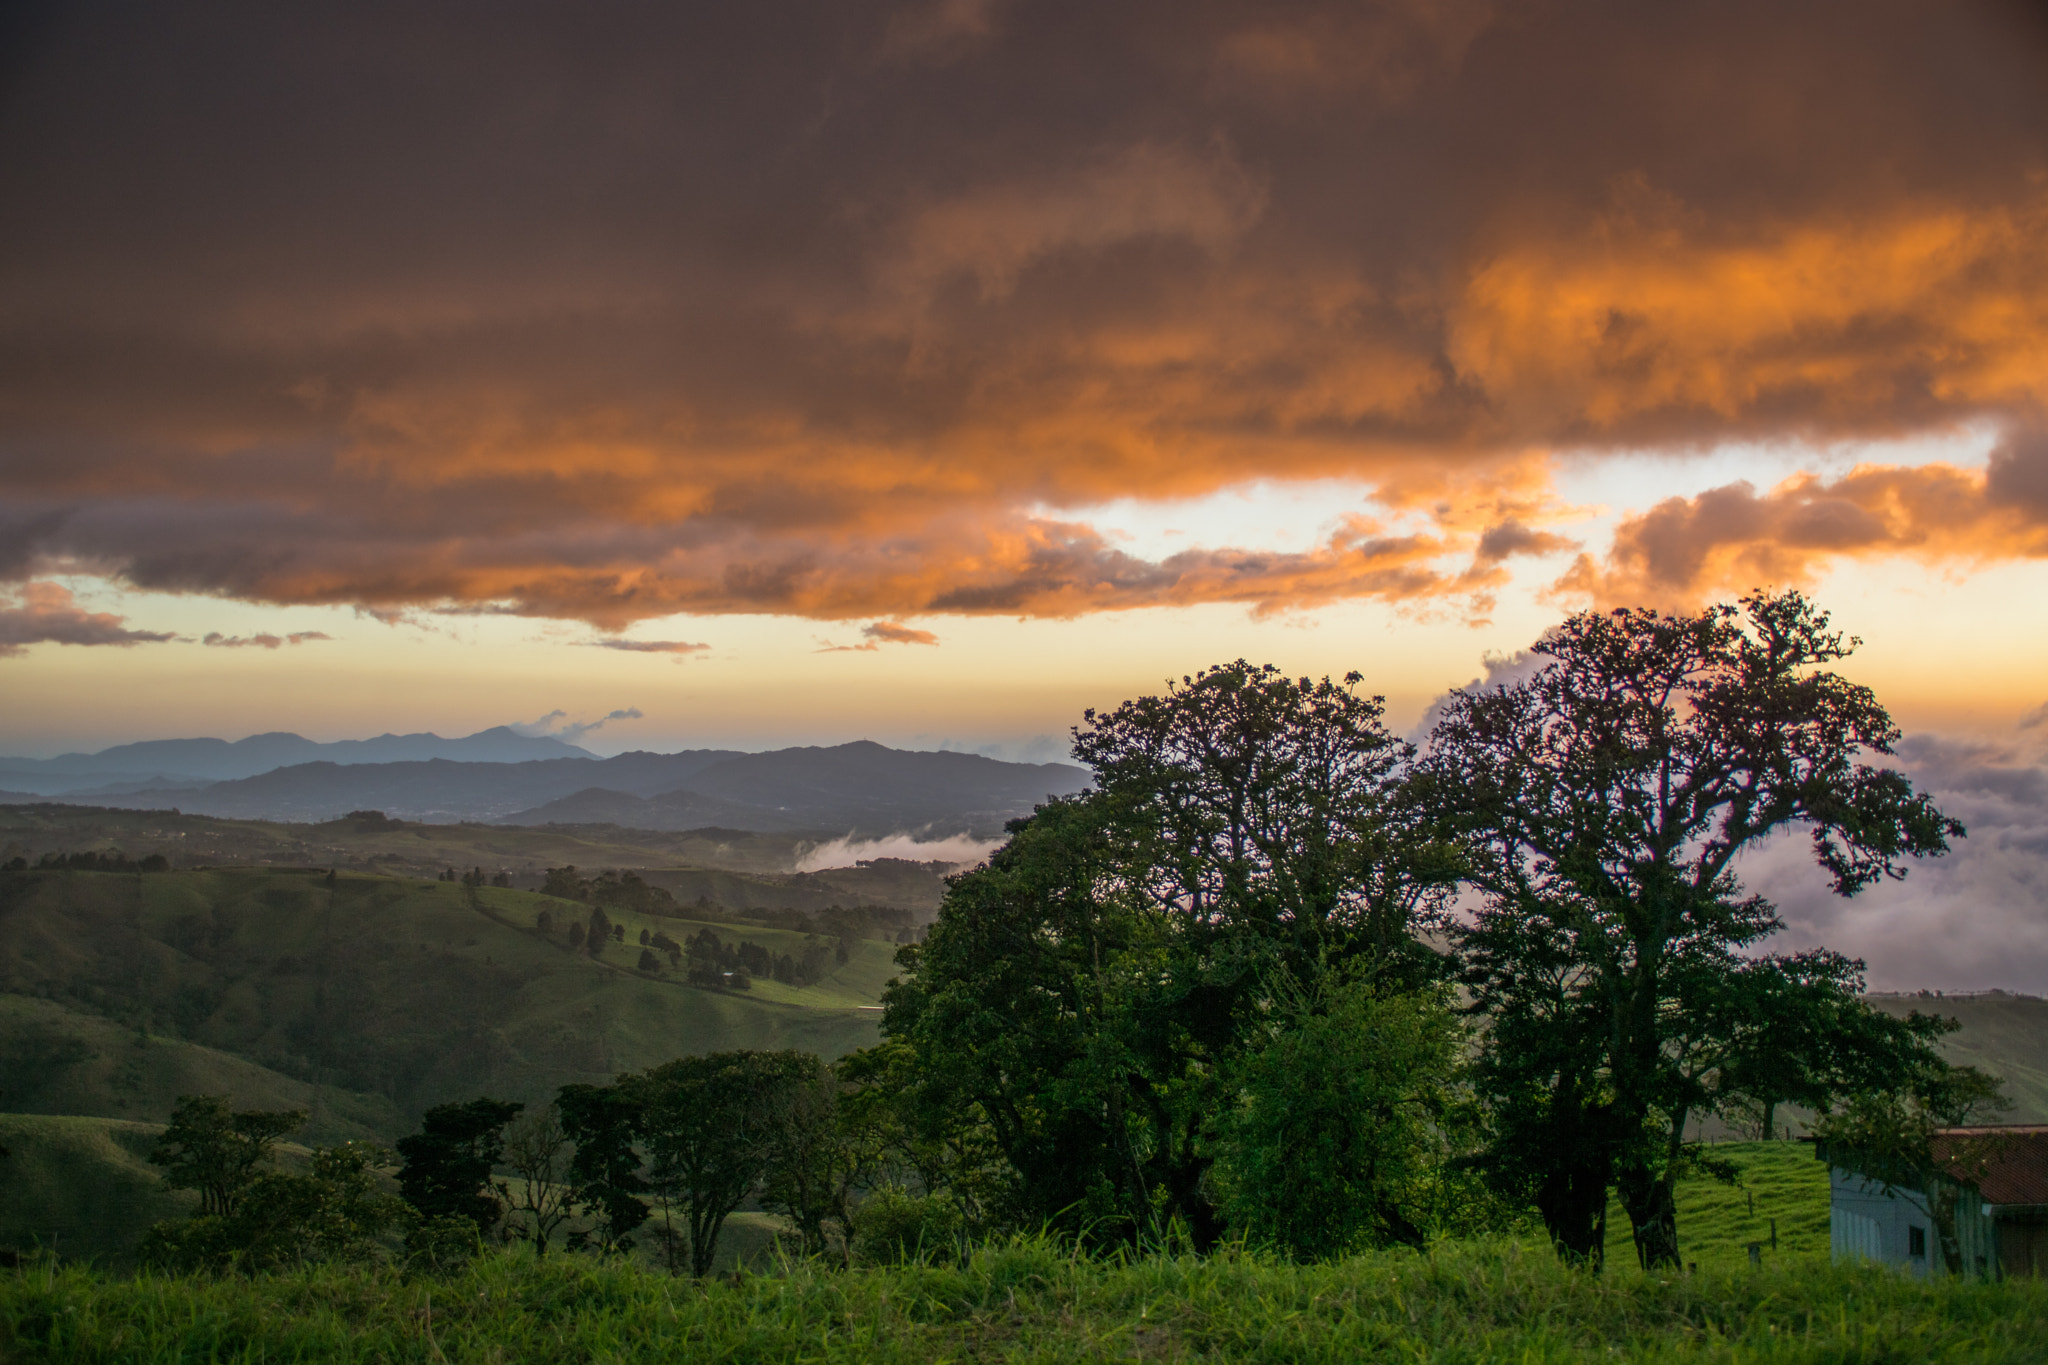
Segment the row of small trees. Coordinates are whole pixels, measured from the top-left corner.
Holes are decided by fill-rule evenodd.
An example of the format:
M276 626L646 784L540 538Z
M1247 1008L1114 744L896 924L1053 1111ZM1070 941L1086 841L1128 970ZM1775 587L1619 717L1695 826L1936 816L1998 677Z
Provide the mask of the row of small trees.
M540 1109L488 1098L437 1107L392 1152L361 1142L315 1149L302 1171L274 1169L274 1147L306 1123L305 1111L233 1111L223 1096L184 1096L151 1156L171 1186L198 1191L202 1206L193 1218L156 1225L144 1239L144 1260L174 1269L266 1268L306 1260L403 1259L438 1268L491 1240L524 1242L542 1256L552 1247L619 1255L648 1238L673 1269L708 1274L727 1218L749 1200L786 1217L799 1250L852 1257L857 1239L874 1255L893 1256L946 1237L958 1224L948 1205L900 1189L917 1174L902 1167L887 1104L844 1102L850 1083L810 1053L738 1051L683 1058L604 1086L571 1084Z

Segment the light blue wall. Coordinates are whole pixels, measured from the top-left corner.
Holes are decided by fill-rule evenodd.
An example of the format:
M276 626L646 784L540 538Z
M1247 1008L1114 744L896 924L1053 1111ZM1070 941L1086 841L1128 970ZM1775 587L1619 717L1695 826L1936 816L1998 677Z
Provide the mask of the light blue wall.
M1893 1265L1918 1276L1944 1272L1936 1224L1926 1211L1926 1196L1918 1191L1895 1187L1888 1195L1883 1184L1851 1171L1830 1166L1831 1253L1835 1259L1863 1258ZM1966 1274L1996 1274L1995 1227L1975 1189L1966 1187L1958 1193L1957 1216L1958 1243ZM1909 1256L1910 1228L1924 1228L1924 1256Z

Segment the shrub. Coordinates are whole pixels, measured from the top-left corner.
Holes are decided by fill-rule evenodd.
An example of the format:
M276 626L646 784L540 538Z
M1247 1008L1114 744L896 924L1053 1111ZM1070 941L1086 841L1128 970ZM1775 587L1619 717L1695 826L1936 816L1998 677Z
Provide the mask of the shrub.
M918 1195L897 1187L885 1187L870 1194L853 1212L853 1255L864 1264L889 1264L956 1255L964 1222L959 1206L945 1194Z

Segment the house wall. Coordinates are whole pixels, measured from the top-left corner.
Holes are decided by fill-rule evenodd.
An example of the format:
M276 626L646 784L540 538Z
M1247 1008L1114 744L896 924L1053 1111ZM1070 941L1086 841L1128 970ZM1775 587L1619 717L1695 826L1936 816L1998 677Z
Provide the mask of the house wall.
M1830 1245L1834 1260L1861 1258L1893 1265L1917 1276L1943 1272L1943 1265L1937 1231L1919 1191L1897 1188L1886 1194L1884 1185L1852 1171L1830 1166ZM1958 1193L1957 1218L1958 1243L1966 1274L1990 1276L1997 1273L1996 1223L1985 1215L1982 1201L1974 1189L1965 1188ZM1911 1228L1923 1228L1925 1254L1917 1258L1909 1254Z
M1921 1206L1918 1193L1899 1189L1887 1194L1884 1185L1838 1167L1830 1167L1830 1246L1833 1259L1867 1259L1897 1266L1917 1275L1926 1275L1940 1263L1937 1235L1932 1221ZM1924 1229L1924 1255L1916 1257L1909 1255L1910 1228Z

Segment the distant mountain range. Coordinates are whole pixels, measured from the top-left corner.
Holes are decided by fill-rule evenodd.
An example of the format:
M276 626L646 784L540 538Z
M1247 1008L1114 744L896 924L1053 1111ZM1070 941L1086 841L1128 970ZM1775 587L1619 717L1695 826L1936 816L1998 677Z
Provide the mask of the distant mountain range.
M477 763L513 763L562 758L594 759L589 751L555 738L527 736L501 726L456 739L425 733L323 743L289 732L264 733L232 742L211 738L146 741L115 746L95 753L71 753L48 759L0 758L0 786L48 795L90 790L224 781L258 776L286 766L321 762L352 765L444 760Z
M907 831L996 837L1004 824L1047 798L1085 788L1087 770L1068 764L1016 764L965 753L901 751L868 741L756 753L704 749L665 754L634 752L603 760L558 740L534 739L501 728L454 740L424 734L320 746L295 735L259 736L232 744L217 740L163 741L47 760L0 760L0 804L47 800L123 808L166 808L230 818L317 822L367 808L406 820L522 824L611 824L647 830L680 830L714 826L762 832L803 831L871 837ZM249 773L246 768L278 753L289 760Z

